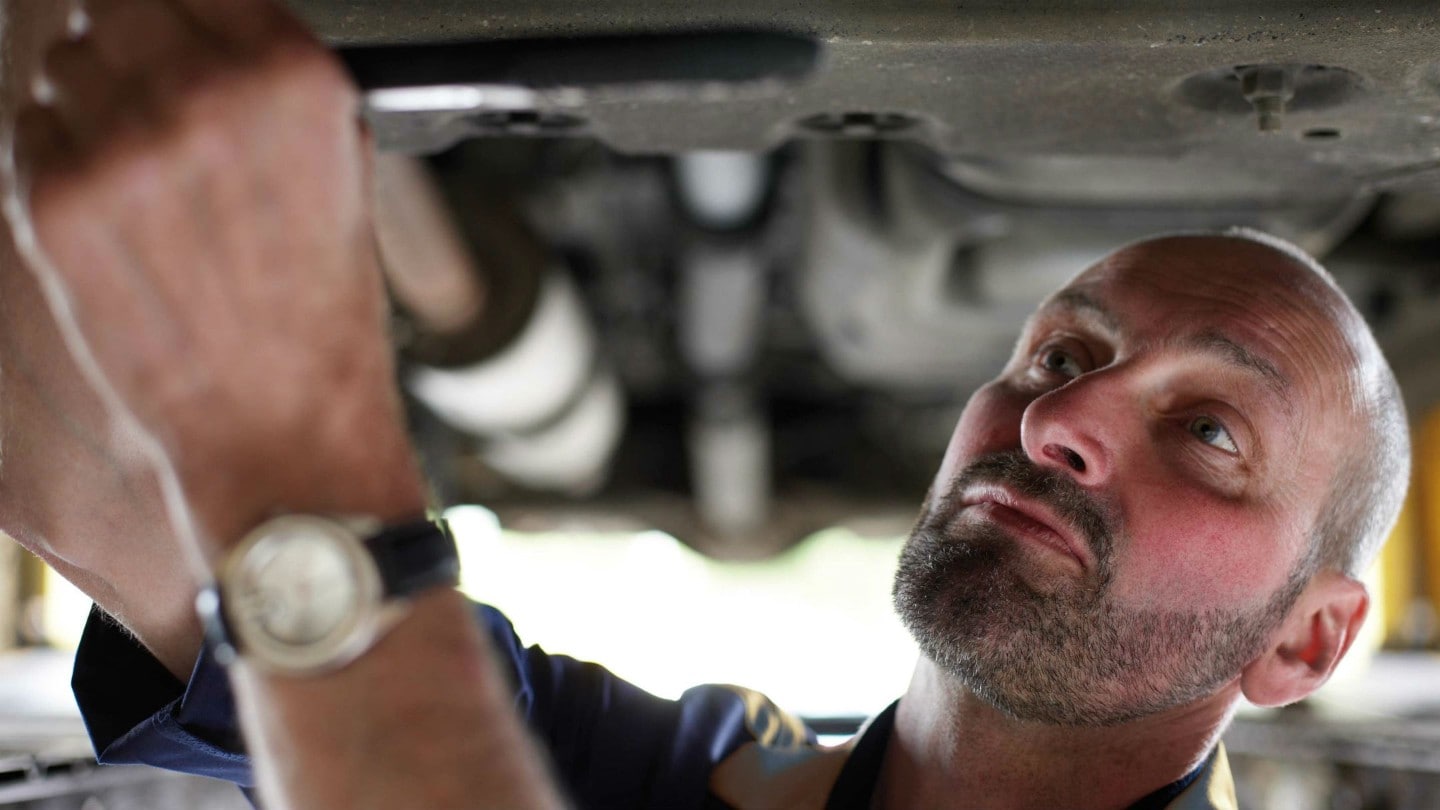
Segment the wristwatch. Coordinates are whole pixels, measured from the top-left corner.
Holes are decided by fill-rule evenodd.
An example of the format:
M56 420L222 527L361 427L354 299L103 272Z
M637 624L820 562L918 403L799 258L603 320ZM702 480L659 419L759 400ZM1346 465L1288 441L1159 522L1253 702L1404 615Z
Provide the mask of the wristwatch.
M431 587L453 587L458 584L459 560L453 537L444 520L420 520L386 527L375 518L286 515L269 520L246 535L221 563L214 582L199 593L196 606L215 659L226 667L239 659L271 672L296 675L319 674L343 667L374 645L406 612L407 599Z

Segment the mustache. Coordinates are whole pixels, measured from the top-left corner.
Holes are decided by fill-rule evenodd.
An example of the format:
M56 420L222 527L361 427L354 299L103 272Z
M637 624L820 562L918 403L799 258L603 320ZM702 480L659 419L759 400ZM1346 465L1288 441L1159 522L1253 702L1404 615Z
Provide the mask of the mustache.
M937 516L947 522L965 508L961 497L970 486L985 484L1006 486L1022 496L1047 506L1074 529L1089 546L1102 571L1108 568L1112 556L1115 539L1123 528L1117 512L1064 473L1036 465L1022 450L996 452L983 456L965 467L952 481L948 491L939 505Z

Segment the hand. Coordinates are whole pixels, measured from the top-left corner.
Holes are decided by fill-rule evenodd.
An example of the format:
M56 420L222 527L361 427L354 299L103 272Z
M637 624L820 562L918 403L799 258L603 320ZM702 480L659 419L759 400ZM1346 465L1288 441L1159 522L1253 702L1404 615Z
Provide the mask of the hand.
M384 299L371 234L368 186L369 151L357 119L356 93L335 59L290 16L266 0L90 0L88 32L51 48L44 62L54 102L29 104L15 118L14 183L6 212L72 351L118 423L154 440L146 445L169 492L182 536L212 555L274 511L365 511L392 518L424 507L419 479L405 438L384 324Z
M367 146L357 124L354 92L331 56L267 0L92 0L89 34L51 49L46 61L55 103L27 105L17 117L6 213L33 276L0 262L0 295L17 307L40 290L57 323L21 317L13 333L0 326L0 370L30 387L3 391L7 408L21 407L22 464L40 477L30 490L0 491L0 521L26 523L4 512L28 495L50 499L48 515L66 516L64 483L115 493L143 484L123 506L152 506L151 463L186 547L212 556L271 511L365 512L392 519L423 509L422 487L403 427L383 325L384 300L370 232ZM339 672L311 679L272 677L240 665L231 680L266 805L317 808L474 805L549 807L561 804L464 598L452 590L427 592L376 648ZM86 560L70 577L146 573L151 557L128 561L108 552L101 518L127 512L79 495L96 519L72 530L91 537L73 547ZM51 439L88 470L67 479L67 463L48 464L41 443ZM63 344L96 394L77 386L68 362L51 363ZM137 439L143 462L133 467L115 436ZM80 430L68 431L65 412L77 414ZM4 486L14 458L6 449Z
M115 429L101 404L72 361L32 275L25 272L5 229L0 228L0 419L0 528L54 568L129 628L181 680L187 676L200 645L200 632L193 609L195 586L185 552L168 523L154 471L137 451L136 437ZM10 71L0 77L0 115L9 120L29 85L42 45L64 30L68 3L12 5L4 28L0 51L8 55Z

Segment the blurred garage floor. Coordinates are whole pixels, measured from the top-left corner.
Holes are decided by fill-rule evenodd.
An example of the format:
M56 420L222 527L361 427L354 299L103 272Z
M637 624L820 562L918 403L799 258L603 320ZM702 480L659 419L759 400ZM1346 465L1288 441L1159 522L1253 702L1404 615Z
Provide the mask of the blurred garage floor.
M72 653L52 650L29 650L0 656L0 807L35 810L240 810L250 806L234 786L213 780L179 775L143 767L98 767L69 689Z

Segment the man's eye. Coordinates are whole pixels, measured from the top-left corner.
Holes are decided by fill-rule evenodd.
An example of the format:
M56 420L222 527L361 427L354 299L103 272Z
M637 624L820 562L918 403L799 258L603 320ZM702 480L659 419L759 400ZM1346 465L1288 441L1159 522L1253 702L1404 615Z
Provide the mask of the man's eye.
M1077 377L1083 373L1083 369L1078 361L1069 353L1057 347L1050 347L1042 350L1039 356L1040 365L1048 371L1069 378Z
M1238 453L1238 447L1229 433L1219 421L1209 416L1200 416L1191 420L1189 424L1189 430L1196 438L1209 445L1233 454Z

